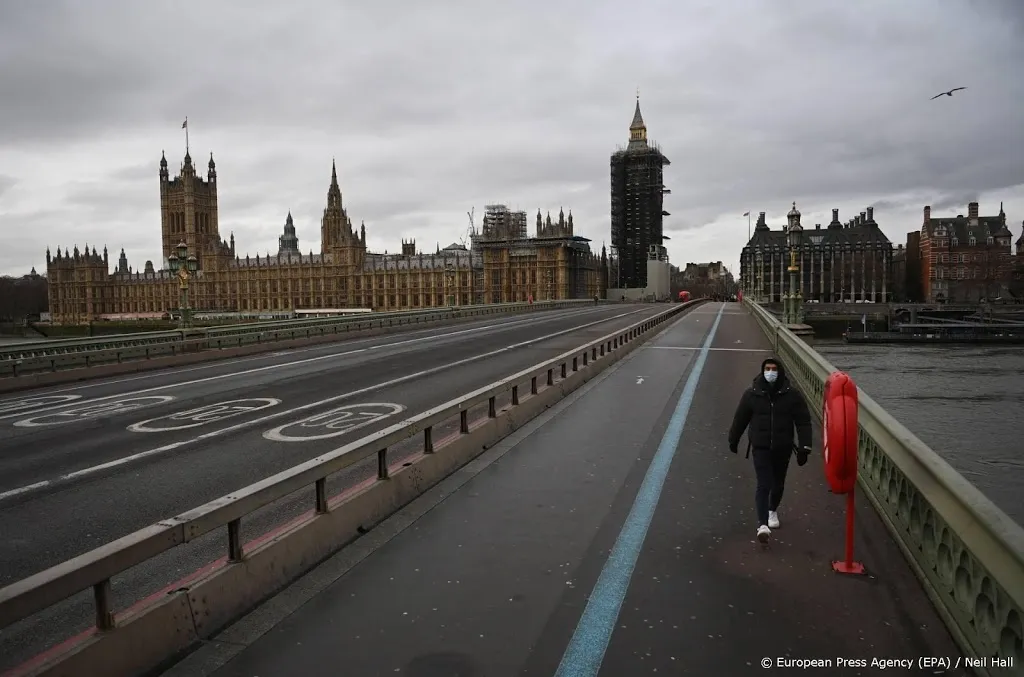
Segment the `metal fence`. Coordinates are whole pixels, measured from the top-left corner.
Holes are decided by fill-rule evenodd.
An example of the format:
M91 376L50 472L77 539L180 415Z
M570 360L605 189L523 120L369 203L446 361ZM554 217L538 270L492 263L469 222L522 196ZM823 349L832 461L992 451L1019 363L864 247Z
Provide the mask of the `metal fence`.
M992 675L1024 675L1024 530L936 453L863 392L859 391L859 484L902 549L955 638L965 650L977 657L1013 657L1014 667L1009 670L993 669ZM836 368L756 303L744 301L787 367L787 372L808 399L817 416L821 419L825 380Z
M114 335L87 339L62 339L4 346L0 351L0 377L8 377L169 356L198 351L223 349L270 342L342 334L376 328L436 322L448 319L537 310L545 310L594 304L592 299L513 303L377 313L364 315L300 319L242 324L229 326Z

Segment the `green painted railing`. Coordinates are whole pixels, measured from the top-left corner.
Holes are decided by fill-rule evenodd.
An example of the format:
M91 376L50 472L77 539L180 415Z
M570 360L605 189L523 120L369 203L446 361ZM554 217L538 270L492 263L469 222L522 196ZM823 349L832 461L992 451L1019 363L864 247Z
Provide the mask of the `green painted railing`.
M1024 529L996 506L942 458L859 389L859 486L879 513L961 647L972 657L1013 658L1013 668L978 669L978 675L1024 676ZM808 399L811 409L821 418L825 379L837 369L756 303L743 300L771 342L791 378Z
M593 299L570 299L566 300L471 305L404 311L380 312L355 315L252 323L228 326L152 332L91 338L62 339L4 346L0 351L0 377L14 377L39 372L49 372L136 360L143 360L205 350L216 350L255 344L330 335L337 335L376 328L438 322L450 319L522 312L570 308L595 304Z

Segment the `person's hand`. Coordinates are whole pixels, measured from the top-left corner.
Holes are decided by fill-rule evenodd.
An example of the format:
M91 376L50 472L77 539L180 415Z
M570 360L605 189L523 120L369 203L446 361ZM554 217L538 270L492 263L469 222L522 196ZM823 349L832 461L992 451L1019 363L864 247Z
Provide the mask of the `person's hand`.
M797 448L796 453L798 466L803 466L807 463L811 449L807 447L803 447L801 448Z

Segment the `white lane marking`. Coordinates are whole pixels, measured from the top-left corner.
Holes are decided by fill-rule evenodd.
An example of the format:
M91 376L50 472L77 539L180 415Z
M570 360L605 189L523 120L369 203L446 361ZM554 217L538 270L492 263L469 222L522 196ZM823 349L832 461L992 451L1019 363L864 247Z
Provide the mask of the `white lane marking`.
M14 427L44 427L60 425L107 416L117 415L145 407L161 404L174 399L174 396L166 395L124 398L113 401L92 402L66 410L54 413L47 413L14 422Z
M644 377L640 376L638 376L636 382L637 385L639 385L643 383L644 381Z
M580 312L572 315L561 315L557 317L541 319L533 318L460 330L452 332L410 339L308 358L269 365L181 382L99 397L87 401L91 403L104 401L186 386L261 372L329 359L348 356L372 350L436 340L459 335L484 331L490 329L499 329L527 323L542 323L574 316ZM51 406L44 411L54 411L68 405ZM0 415L0 420L7 419L16 415ZM602 322L621 317L617 316L601 320Z
M740 352L756 352L760 353L773 351L769 348L764 349L746 348L710 348L709 351ZM701 351L701 347L669 346L655 346L646 346L645 349L676 350Z
M34 488L47 486L119 466L182 447L271 420L309 409L376 391L512 350L617 319L643 312L645 308L613 316L496 350L404 376L346 393L239 423L235 425L201 434L193 438L183 440L62 475L55 479L16 489L0 494L0 498L30 491Z
M51 480L43 480L45 481L38 482L11 490L3 492L0 492L0 500L10 497L25 493L51 485Z
M343 435L404 411L406 406L394 403L362 403L360 404L346 405L294 422L288 423L262 433L265 439L281 442L301 442L331 438ZM291 427L317 429L328 429L328 433L293 436L283 432Z
M8 401L0 403L0 414L16 412L23 413L27 410L41 407L61 402L66 403L75 400L80 399L82 395L45 395Z
M282 400L275 398L247 398L227 401L215 404L208 405L135 423L128 426L126 430L142 433L152 433L169 432L197 427L213 423L247 413L267 408L279 404ZM166 422L161 426L160 421Z
M173 375L260 360L266 360L276 355L288 353L295 354L326 350L336 346L335 342L281 351L277 353L263 353L247 357L217 361L186 368L173 368ZM165 371L154 372L120 379L96 381L81 385L49 390L47 394L63 393L92 388L96 388L170 375ZM522 324L532 320L514 318L483 325L479 325L482 320L477 320L469 324L478 325L472 328L478 331ZM345 334L337 334L337 343L343 342L348 346L382 340L381 336L347 339ZM559 315L560 319L594 312L593 306ZM444 325L409 331L408 335L418 335L444 329ZM432 338L441 338L446 334L432 336Z

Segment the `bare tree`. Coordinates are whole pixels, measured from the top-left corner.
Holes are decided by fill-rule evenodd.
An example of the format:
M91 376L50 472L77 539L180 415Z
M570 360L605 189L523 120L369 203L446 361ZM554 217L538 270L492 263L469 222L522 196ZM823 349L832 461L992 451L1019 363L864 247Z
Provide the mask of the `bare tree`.
M22 320L39 314L48 310L48 286L46 277L36 275L28 275L21 277L0 276L0 320L9 322Z

